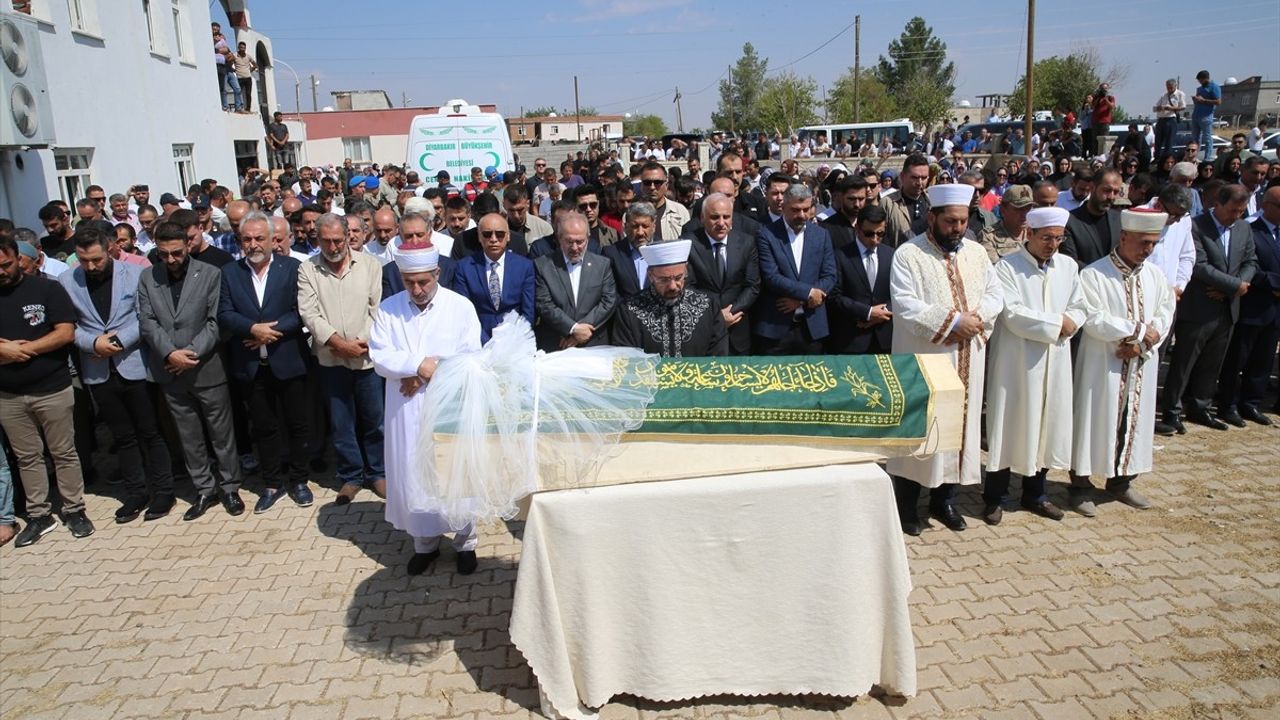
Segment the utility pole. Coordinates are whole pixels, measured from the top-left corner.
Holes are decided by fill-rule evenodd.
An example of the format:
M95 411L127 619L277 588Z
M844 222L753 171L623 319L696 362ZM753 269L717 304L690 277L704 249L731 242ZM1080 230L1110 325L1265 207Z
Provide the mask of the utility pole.
M402 107L408 107L408 103L407 92L402 91Z
M681 107L681 103L680 103L682 96L677 85L675 89L675 95L673 101L676 104L677 132L683 133L683 124Z
M1028 0L1027 25L1027 44L1025 101L1024 134L1024 149L1030 154L1032 139L1034 114L1035 110L1033 103L1034 65L1035 9L1035 0Z
M731 133L736 130L735 115L736 110L735 108L733 78L733 68L729 65L728 72L729 94L729 121L730 125L729 129Z
M853 85L854 99L854 105L853 122L860 122L860 94L859 90L860 74L860 15L855 15L855 56Z
M318 82L314 74L310 75L312 101L313 107L313 112L318 112L318 101L317 94Z
M577 142L581 143L582 137L582 128L580 114L578 79L575 74L574 79L575 111L575 116L577 132Z

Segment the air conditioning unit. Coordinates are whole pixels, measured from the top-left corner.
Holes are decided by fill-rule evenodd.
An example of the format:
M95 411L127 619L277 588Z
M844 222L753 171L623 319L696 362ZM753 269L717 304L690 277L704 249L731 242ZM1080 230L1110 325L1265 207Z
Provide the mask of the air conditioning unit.
M25 14L6 12L0 14L0 112L0 148L31 147L46 147L55 142L52 113L41 45L41 36L37 23Z

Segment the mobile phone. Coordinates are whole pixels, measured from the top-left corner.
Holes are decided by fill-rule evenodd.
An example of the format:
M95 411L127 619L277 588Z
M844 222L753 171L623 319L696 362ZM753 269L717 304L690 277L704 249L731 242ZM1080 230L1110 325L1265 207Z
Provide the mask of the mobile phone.
M117 336L112 335L109 339L109 343L120 349L124 349L122 343Z

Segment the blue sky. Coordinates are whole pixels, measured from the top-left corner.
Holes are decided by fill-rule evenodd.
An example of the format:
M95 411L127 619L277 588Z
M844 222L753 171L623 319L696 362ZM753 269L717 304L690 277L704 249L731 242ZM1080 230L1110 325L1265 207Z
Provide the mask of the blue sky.
M853 29L835 34L862 15L862 62L872 66L912 15L921 14L945 43L958 71L957 99L1010 90L1025 66L1025 0L988 0L981 2L818 0L796 3L757 0L562 0L553 3L361 1L311 0L306 3L260 1L251 5L253 26L273 39L276 55L302 75L303 110L311 109L307 75L317 74L320 107L330 103L330 90L383 89L397 105L406 92L411 105L434 105L458 96L477 103L496 102L504 115L540 105L573 106L573 76L578 75L581 102L607 113L658 113L674 128L673 87L680 86L686 128L706 127L718 101L718 81L749 40L774 69L786 69L828 86L853 63ZM1181 76L1184 88L1194 87L1194 73L1207 68L1216 80L1260 74L1266 79L1280 79L1280 3L1275 0L1081 0L1070 2L1041 0L1037 5L1036 58L1065 53L1087 42L1109 63L1128 64L1128 77L1114 89L1120 105L1139 113L1153 105L1167 77ZM293 76L280 67L276 77L283 109L293 110ZM215 3L214 20L223 15Z

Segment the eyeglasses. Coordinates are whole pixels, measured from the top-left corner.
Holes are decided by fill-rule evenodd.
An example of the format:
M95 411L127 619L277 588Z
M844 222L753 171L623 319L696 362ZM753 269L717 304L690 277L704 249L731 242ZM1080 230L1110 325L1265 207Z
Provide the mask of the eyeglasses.
M863 236L881 238L887 235L887 230L883 230L876 231L859 231Z
M666 183L666 179L642 179L641 183L645 186L652 187L656 187L664 185Z
M600 206L598 202L581 202L576 206L580 209L596 209Z
M480 235L484 238L494 238L503 239L507 237L508 233L507 231L493 230L481 230Z
M686 278L686 275L682 274L680 275L665 277L654 277L654 282L662 284L675 284L683 282Z

